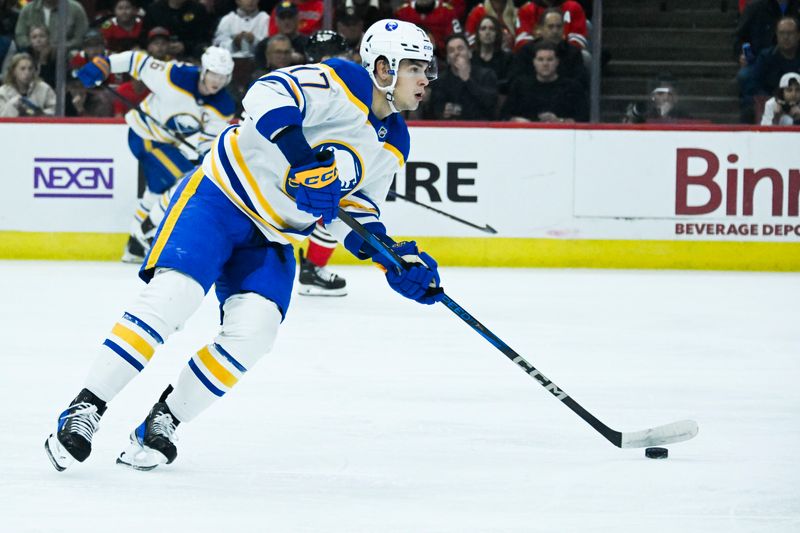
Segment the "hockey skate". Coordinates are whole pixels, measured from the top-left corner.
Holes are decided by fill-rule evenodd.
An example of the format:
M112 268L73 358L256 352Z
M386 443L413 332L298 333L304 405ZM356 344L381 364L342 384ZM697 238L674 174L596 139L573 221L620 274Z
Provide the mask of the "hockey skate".
M149 248L144 240L139 238L136 234L130 235L122 256L120 261L127 263L142 264Z
M318 267L304 257L303 249L299 249L300 268L298 290L298 294L310 296L331 296L338 297L347 295L346 286L346 280L323 267Z
M45 442L45 450L53 466L59 471L65 470L76 460L82 462L91 454L91 444L93 435L98 429L100 419L106 409L105 403L87 389L83 389L66 410L59 415L57 431L49 436Z
M177 456L177 449L174 443L177 439L175 435L176 428L180 422L174 417L165 402L158 402L153 407L143 423L134 430L130 436L131 443L127 449L121 453L116 463L138 470L145 471L151 470L162 464L171 464Z

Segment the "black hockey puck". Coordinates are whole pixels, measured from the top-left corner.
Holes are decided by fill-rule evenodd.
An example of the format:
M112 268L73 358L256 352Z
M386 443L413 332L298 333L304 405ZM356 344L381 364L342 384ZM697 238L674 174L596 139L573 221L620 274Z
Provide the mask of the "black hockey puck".
M645 453L646 457L653 459L666 459L668 456L668 449L659 447L649 447L651 448L646 448Z

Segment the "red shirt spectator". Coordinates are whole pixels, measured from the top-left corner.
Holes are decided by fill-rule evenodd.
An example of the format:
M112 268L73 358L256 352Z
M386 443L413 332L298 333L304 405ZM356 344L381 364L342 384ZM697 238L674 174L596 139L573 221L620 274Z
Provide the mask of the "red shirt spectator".
M284 0L277 4L270 15L268 36L272 36L280 32L277 23L277 18L282 13L291 10L290 5L294 6L299 19L298 33L308 36L322 29L324 2L323 0L297 0L294 3L288 0Z
M476 6L472 9L467 17L465 25L465 31L472 46L475 42L479 23L487 15L493 16L501 23L503 31L503 35L514 35L517 14L513 4L513 0L485 0L484 2Z
M114 6L114 10L115 16L104 22L101 26L100 30L105 40L108 50L115 53L129 50L139 45L142 37L143 21L140 17L136 16L137 9L132 0L117 0Z
M132 79L123 83L116 89L118 93L133 105L137 105L143 101L150 93L146 86L139 80ZM131 109L130 105L120 99L114 99L113 106L114 116L123 116Z
M588 33L585 13L581 5L573 0L532 0L519 8L517 16L517 26L515 30L515 51L534 38L537 25L542 14L550 7L559 7L564 15L564 35L566 39L571 34L577 34L588 38Z
M460 27L453 8L450 4L440 0L415 0L401 5L395 12L395 18L415 24L429 30L436 42L434 44L436 50L443 50L446 38L456 30L460 31Z

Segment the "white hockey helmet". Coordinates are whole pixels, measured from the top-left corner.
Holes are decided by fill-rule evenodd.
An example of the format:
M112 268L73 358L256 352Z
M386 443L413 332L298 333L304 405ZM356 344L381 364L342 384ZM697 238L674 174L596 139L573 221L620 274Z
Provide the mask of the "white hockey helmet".
M360 53L362 64L367 70L375 86L386 95L387 100L391 103L393 99L392 94L397 81L397 70L402 59L418 60L428 62L426 75L431 81L437 78L437 68L433 53L434 47L424 30L411 23L393 19L385 19L375 22L365 33L361 42ZM381 87L375 79L374 70L376 62L381 56L389 62L389 73L394 77L389 87Z
M222 75L226 77L226 86L231 80L234 67L234 62L229 50L215 46L211 46L206 49L201 58L202 72L204 78L207 71Z

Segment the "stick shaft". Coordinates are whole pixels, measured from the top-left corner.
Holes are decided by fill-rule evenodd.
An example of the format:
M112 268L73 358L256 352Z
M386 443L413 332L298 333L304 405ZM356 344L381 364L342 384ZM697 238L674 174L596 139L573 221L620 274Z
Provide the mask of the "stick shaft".
M622 434L608 427L584 408L557 385L511 348L496 335L445 293L441 301L446 307L524 371L536 381L617 447L621 447ZM393 250L340 208L338 217L363 239L383 254L398 268L405 268L406 264Z
M457 221L468 226L490 234L497 234L496 230L487 224L483 226L478 225L441 210L391 190L390 189L389 195L415 205L419 206Z

